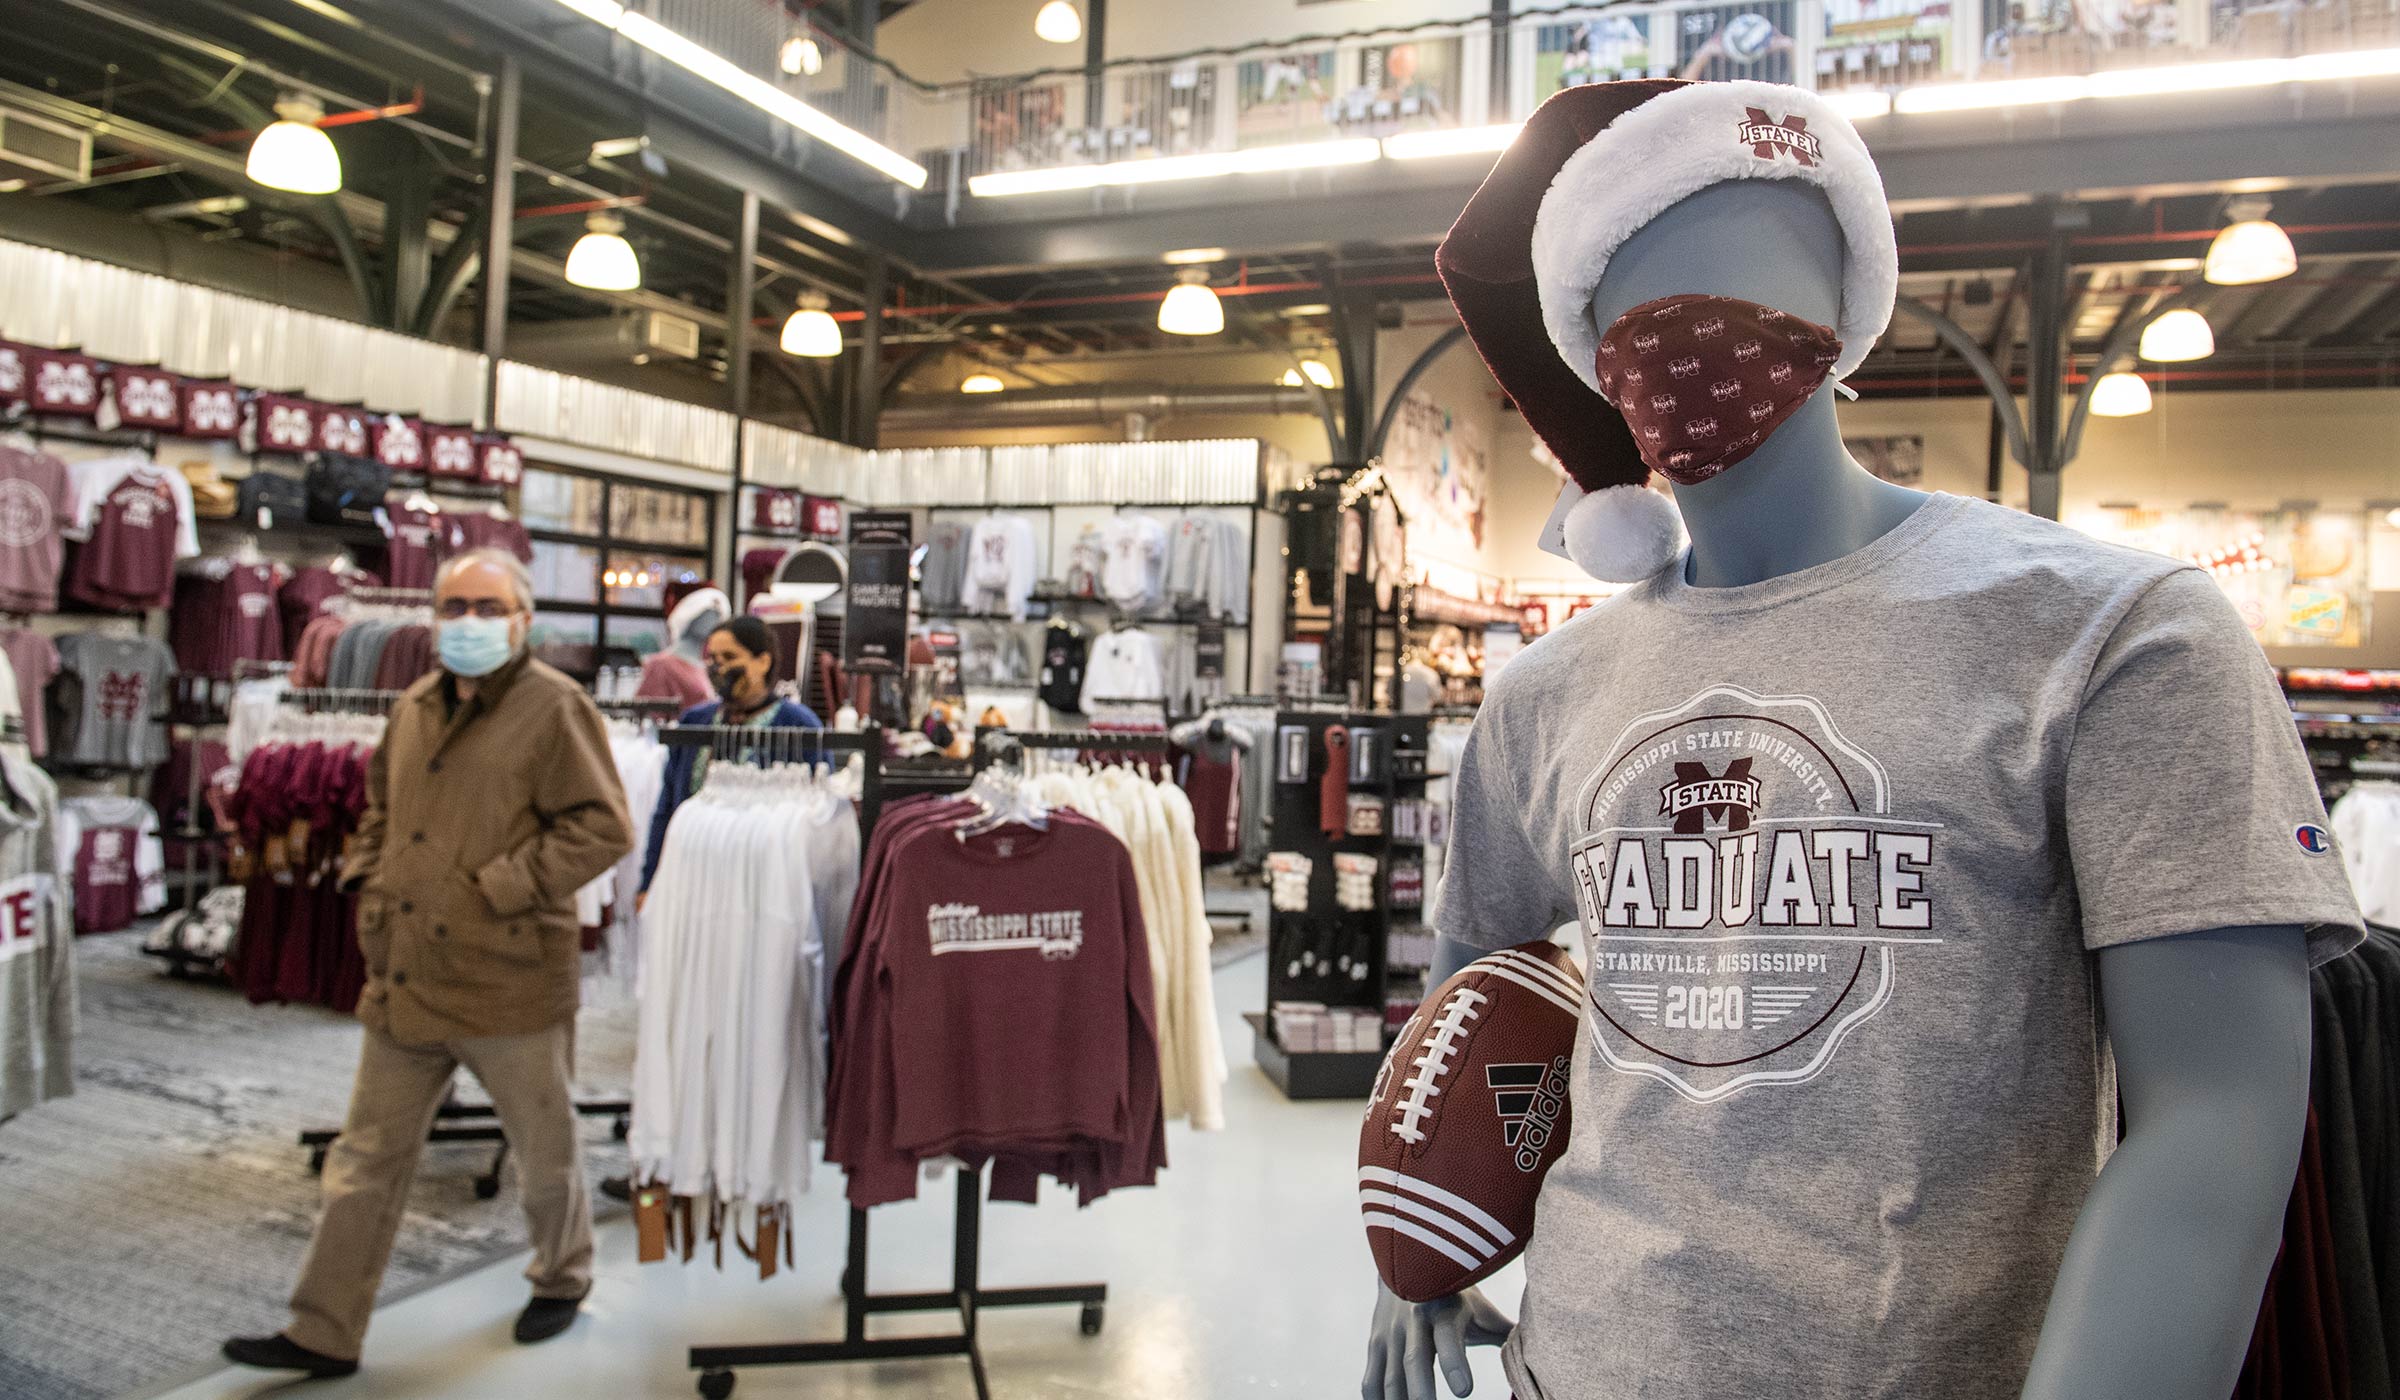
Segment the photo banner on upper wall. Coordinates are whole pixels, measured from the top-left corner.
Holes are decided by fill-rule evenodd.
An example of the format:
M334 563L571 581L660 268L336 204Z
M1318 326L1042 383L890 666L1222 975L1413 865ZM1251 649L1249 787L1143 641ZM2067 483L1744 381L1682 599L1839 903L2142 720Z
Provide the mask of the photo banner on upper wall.
M1797 20L1795 0L1759 0L1755 3L1712 5L1674 11L1661 19L1672 19L1676 72L1671 76L1708 81L1745 80L1784 83L1797 81L1794 30Z
M1595 83L1672 75L1672 53L1655 54L1651 37L1655 23L1663 33L1669 18L1644 11L1616 11L1575 21L1544 25L1535 31L1534 96L1537 103L1565 89Z
M1343 93L1334 108L1334 120L1342 136L1379 138L1409 131L1452 126L1459 120L1463 67L1461 42L1455 37L1370 45L1358 52L1358 84Z
M1921 486L1924 475L1924 439L1920 434L1865 437L1843 437L1842 443L1845 450L1874 476L1891 483L1911 487Z
M2103 507L2076 513L2065 522L2092 536L2188 561L2208 571L2263 646L2364 647L2373 629L2368 517L2355 511L2250 511L2209 509L2155 510L2133 507Z
M1236 72L1235 125L1237 145L1244 148L1306 140L1322 140L1332 135L1331 106L1338 90L1335 51L1329 47L1320 50L1279 54L1241 61Z
M1462 567L1474 567L1483 539L1489 477L1488 447L1480 433L1461 422L1423 390L1411 390L1402 401L1381 457L1384 477L1406 521L1407 548L1413 558L1438 560Z

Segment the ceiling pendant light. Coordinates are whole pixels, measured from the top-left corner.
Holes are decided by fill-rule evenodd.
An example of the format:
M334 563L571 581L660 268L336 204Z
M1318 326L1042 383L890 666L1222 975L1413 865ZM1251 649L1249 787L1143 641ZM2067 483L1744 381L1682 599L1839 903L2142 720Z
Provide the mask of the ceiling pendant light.
M1068 0L1048 0L1038 12L1034 22L1035 31L1038 37L1051 43L1062 44L1073 43L1083 37L1083 25L1079 10Z
M596 211L587 216L586 230L569 252L564 271L566 279L573 285L596 290L621 291L638 289L642 283L639 261L630 243L623 236L624 222L620 217L605 211Z
M1207 272L1194 266L1179 273L1177 285L1170 289L1160 306L1157 324L1160 330L1172 334L1198 336L1220 333L1224 327L1223 309L1219 297L1207 283Z
M2098 417L2119 418L2135 416L2151 411L2153 405L2151 392L2146 382L2137 374L2129 372L2114 372L2103 376L2094 387L2089 412Z
M1278 382L1285 387L1299 387L1306 383L1325 388L1333 387L1335 382L1331 369L1321 360L1311 358L1301 361L1297 368L1286 370Z
M2228 206L2227 215L2231 222L2215 236L2205 257L2203 275L2207 282L2220 285L2246 285L2276 280L2293 274L2297 268L2296 252L2287 233L2279 225L2265 217L2269 207L2265 200L2239 200Z
M976 394L1001 392L1006 386L997 376L987 373L976 373L965 378L960 385L960 393Z
M2146 325L2140 336L2139 353L2142 359L2157 362L2172 362L2200 360L2214 353L2213 331L2204 316L2198 310L2179 308L2164 313Z
M328 136L316 125L324 116L322 106L311 97L288 92L274 106L279 119L259 132L247 156L246 175L255 183L270 188L305 194L331 194L342 188L342 172L339 156Z
M838 325L826 309L828 301L822 293L811 291L800 295L797 309L787 318L781 332L780 347L785 354L813 358L835 358L842 352L842 336Z
M778 55L778 66L783 73L790 76L814 76L821 71L823 64L822 51L812 36L800 35L787 39L780 48Z

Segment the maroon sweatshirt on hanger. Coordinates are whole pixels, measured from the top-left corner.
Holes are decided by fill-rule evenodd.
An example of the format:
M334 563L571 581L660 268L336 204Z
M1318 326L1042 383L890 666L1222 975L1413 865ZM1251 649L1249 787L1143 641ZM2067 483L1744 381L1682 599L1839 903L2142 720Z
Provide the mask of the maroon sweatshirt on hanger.
M1088 1201L1112 1187L1150 1183L1165 1156L1148 948L1130 855L1115 837L1089 819L1058 810L1044 832L1013 825L960 842L946 822L913 823L888 846L866 926L852 947L836 1069L850 1201L862 1207L914 1197L918 1160L939 1155L992 1158L1069 1176Z

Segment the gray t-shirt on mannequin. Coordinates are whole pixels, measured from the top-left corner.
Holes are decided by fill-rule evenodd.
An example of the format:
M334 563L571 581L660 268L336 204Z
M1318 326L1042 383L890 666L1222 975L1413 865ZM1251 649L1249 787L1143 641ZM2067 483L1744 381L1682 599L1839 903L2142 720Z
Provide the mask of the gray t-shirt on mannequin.
M1694 590L1673 567L1531 645L1495 680L1462 759L1439 932L1478 948L1500 947L1574 921L1589 979L1572 1088L1573 1140L1540 1195L1521 1320L1504 1358L1522 1400L1935 1400L2015 1400L2077 1211L2115 1138L2114 1088L2089 950L2222 926L2303 925L2313 963L2347 950L2364 933L2291 717L2261 652L2205 573L1982 502L1937 495L1896 529L1844 559L1750 586Z

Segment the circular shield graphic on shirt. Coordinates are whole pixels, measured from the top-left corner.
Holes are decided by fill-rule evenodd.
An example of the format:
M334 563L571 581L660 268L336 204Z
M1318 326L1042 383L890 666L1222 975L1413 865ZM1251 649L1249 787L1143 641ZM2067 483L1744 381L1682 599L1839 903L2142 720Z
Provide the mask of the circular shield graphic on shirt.
M0 479L0 546L19 548L32 546L40 541L48 531L51 521L51 506L44 493L31 482L18 478Z
M1579 798L1580 830L1571 859L1590 972L1587 999L1594 1051L1609 1070L1656 1079L1695 1102L1714 1102L1753 1086L1804 1083L1827 1070L1845 1039L1887 1005L1908 948L1939 944L1931 886L1939 826L1895 815L1889 775L1869 753L1843 736L1818 700L1797 696L1761 697L1734 686L1714 686L1674 709L1644 715L1629 724Z

